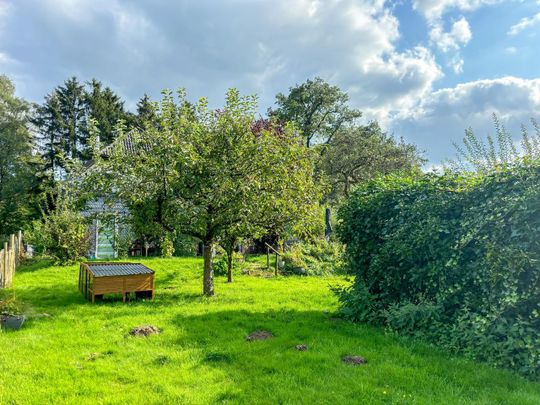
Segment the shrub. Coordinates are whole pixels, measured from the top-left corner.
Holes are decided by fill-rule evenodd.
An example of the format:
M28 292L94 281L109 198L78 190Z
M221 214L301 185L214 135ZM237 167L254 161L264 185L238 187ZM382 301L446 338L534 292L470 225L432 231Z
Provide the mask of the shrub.
M4 316L8 316L17 315L23 314L24 310L22 304L18 302L14 296L9 297L0 298L0 317Z
M197 252L197 243L196 239L188 235L182 234L177 234L173 241L174 245L174 252L175 256L195 256Z
M217 276L227 276L228 271L227 256L221 248L221 253L214 262L213 265L214 274ZM233 255L232 266L233 274L238 272L242 270L243 266L243 262L244 258L242 254L234 251Z
M57 263L66 264L72 263L83 257L88 253L89 247L89 238L86 220L80 213L66 209L59 209L52 212L42 219L33 221L25 234L27 242L33 246L39 254L49 254Z
M342 261L343 245L336 242L328 242L323 239L319 239L311 242L305 242L294 244L283 256L283 265L282 272L286 274L311 275L323 275L332 274L338 272L342 269Z
M161 256L165 258L169 258L173 257L175 250L173 242L171 239L170 235L166 234L160 239L160 244Z
M450 349L496 365L508 367L530 376L540 376L540 188L540 162L505 167L486 175L450 173L440 176L400 177L392 176L370 182L356 191L339 212L340 223L336 231L346 247L347 267L357 276L351 288L339 290L344 315L353 320L383 325L404 334L419 336Z

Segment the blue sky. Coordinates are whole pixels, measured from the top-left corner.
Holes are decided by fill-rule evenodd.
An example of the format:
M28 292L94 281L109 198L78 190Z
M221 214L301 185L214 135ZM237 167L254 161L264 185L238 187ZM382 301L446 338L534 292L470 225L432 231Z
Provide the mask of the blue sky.
M419 145L434 165L454 155L452 142L461 140L465 128L471 126L480 136L492 132L491 113L497 113L512 133L519 134L519 125L533 117L540 120L540 1L498 0L212 0L144 1L110 0L0 0L0 70L14 80L19 96L38 102L57 85L74 75L85 81L95 77L110 86L126 100L126 107L133 109L139 97L145 92L157 99L161 89L185 87L192 98L207 96L212 105L219 106L228 87L238 87L242 92L259 94L261 113L274 103L275 94L318 75L349 92L352 105L364 111L364 120L377 119L389 131Z

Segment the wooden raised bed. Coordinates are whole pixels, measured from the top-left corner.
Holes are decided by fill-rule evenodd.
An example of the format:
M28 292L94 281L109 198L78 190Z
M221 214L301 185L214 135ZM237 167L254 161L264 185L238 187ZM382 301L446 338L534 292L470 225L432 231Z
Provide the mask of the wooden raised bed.
M106 294L122 294L125 303L127 294L134 293L139 296L146 296L151 297L154 301L154 271L139 263L99 262L93 262L89 263L81 263L79 274L79 291L88 299L95 303L96 296L102 296Z

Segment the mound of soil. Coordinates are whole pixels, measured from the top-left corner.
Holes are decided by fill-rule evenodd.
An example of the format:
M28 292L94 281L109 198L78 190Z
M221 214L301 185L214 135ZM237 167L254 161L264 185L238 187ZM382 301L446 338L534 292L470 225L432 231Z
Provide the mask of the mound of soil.
M303 344L300 344L295 346L295 349L299 351L307 351L308 349L308 347L307 346Z
M366 364L367 362L368 361L364 358L360 356L354 356L350 355L348 356L344 356L342 359L343 362L347 364L358 365Z
M247 342L248 341L265 340L273 337L273 335L271 332L260 330L253 332L246 337Z
M158 327L150 325L143 325L134 328L130 331L130 335L135 336L141 336L145 337L154 334L159 334L161 331Z

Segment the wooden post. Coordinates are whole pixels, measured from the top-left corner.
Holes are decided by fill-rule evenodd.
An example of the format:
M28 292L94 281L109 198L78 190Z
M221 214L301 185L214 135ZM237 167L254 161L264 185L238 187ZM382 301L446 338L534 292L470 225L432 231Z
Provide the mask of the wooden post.
M276 256L275 269L275 275L277 278L278 274L278 254L276 251L275 258Z
M271 269L270 268L270 251L268 246L267 248L267 270Z
M10 237L10 265L9 280L9 284L12 284L11 283L15 269L16 263L15 251L16 239L14 234L13 233Z
M8 241L7 243L6 241L4 244L4 249L3 265L4 267L3 271L4 275L3 280L3 287L7 287L8 285L9 262L9 260Z
M0 287L4 287L5 285L5 280L6 272L4 264L4 254L5 254L4 250L0 250Z
M22 257L24 253L24 249L22 239L22 231L18 231L18 255L19 259L22 258Z

